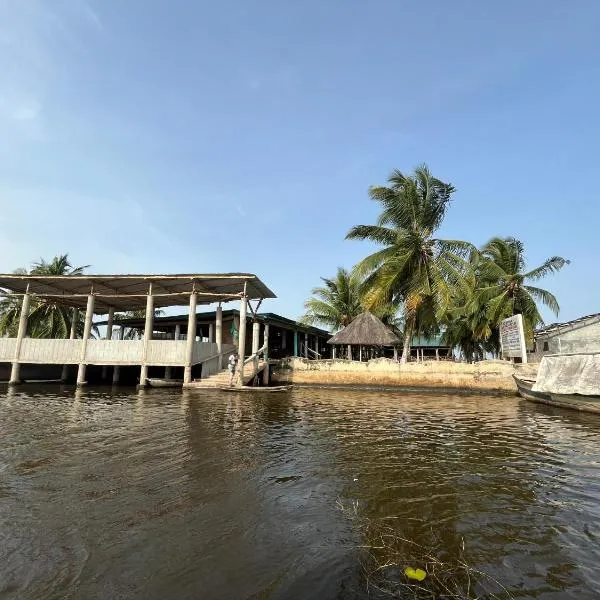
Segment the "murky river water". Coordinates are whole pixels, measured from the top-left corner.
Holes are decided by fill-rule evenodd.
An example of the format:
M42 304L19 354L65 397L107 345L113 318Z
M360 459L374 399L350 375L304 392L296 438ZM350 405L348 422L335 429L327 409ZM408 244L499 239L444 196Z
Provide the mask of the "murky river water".
M501 581L519 598L600 598L600 419L504 398L418 395L389 392L301 389L285 395L246 395L174 391L118 392L23 388L10 393L0 389L0 598L41 599L340 599L369 597L359 567L365 534L337 505L357 506L361 516L391 523L402 535L419 541L429 530L439 535L442 554L455 555L464 539L466 560Z

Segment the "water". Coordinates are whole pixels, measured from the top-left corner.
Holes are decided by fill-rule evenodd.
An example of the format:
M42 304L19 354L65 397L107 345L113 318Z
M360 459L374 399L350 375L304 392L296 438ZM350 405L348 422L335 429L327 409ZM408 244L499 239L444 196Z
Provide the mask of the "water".
M27 387L0 395L0 599L46 599L334 599L369 598L359 565L366 532L338 508L338 501L374 521L387 523L417 542L433 530L439 538L441 555L456 556L464 539L466 560L501 581L519 598L600 598L600 418L552 409L511 398L418 395L393 392L301 389L289 394L245 395L179 391L117 392Z

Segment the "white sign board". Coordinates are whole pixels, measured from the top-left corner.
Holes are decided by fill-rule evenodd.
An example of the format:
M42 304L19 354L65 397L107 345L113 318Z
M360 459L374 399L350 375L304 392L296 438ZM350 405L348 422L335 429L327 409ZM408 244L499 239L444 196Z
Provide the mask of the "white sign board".
M500 325L500 338L503 357L508 358L520 357L524 363L527 362L527 352L524 332L522 314L517 314L502 321Z

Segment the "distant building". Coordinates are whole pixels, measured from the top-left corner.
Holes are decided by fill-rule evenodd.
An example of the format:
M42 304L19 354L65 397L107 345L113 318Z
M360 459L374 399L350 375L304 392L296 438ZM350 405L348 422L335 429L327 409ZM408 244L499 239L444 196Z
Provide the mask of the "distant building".
M592 352L600 352L600 312L568 322L551 324L535 332L533 352L527 357L531 361L539 361L544 355L553 354L562 354Z
M434 359L439 360L453 360L452 347L445 342L441 334L436 336L414 336L411 345L411 358L418 360Z

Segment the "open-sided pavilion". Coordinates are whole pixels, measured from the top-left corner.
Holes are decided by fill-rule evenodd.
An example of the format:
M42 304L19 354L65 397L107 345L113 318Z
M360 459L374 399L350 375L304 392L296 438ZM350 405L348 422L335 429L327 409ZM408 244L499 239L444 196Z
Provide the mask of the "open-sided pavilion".
M113 366L113 382L118 383L120 366L140 366L140 385L145 385L149 366L183 367L184 384L191 382L193 365L212 361L216 369L221 367L223 353L232 351L234 347L223 348L222 339L222 303L240 301L240 326L238 336L238 348L242 382L246 336L246 316L248 309L254 313L263 300L277 297L255 274L241 273L220 274L44 276L38 275L0 274L0 291L5 296L17 296L22 298L17 338L0 337L0 362L12 363L10 384L20 383L20 364L48 364L77 365L77 385L85 385L87 365ZM154 312L156 308L189 305L188 331L196 331L196 308L198 304L218 304L215 314L215 342L197 341L196 336L190 335L186 339L152 340ZM43 339L27 337L27 325L32 297L71 308L75 311L85 311L85 323L83 336L77 340L75 323L78 317L74 315L69 339ZM114 313L145 309L144 335L140 340L112 339ZM107 335L105 339L93 339L91 335L94 315L107 315Z

